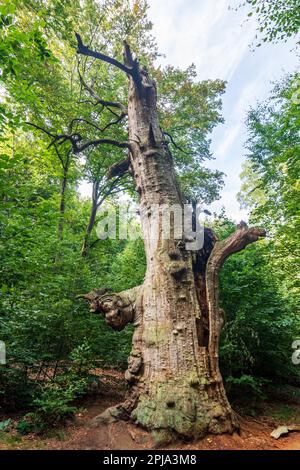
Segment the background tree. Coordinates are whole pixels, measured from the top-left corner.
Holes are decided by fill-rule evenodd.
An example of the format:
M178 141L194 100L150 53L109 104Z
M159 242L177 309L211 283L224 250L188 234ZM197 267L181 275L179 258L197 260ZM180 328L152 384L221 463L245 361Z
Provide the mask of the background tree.
M298 45L300 40L298 36L300 25L300 21L299 4L298 0L248 0L241 5L245 6L246 5L250 7L248 17L255 15L259 24L258 32L262 34L263 38L263 42L275 42L283 40L286 41L291 37L295 37Z
M270 99L249 112L247 121L249 133L249 137L247 145L248 154L244 171L242 175L243 183L240 195L241 202L251 210L251 221L262 223L268 228L271 239L269 247L273 265L279 275L280 271L283 290L287 295L287 301L299 302L299 280L297 272L297 260L299 256L299 147L299 104L295 98L298 88L298 74L289 77L277 84Z
M132 188L132 184L126 176L121 177L116 174L116 176L108 175L108 173L112 171L113 166L112 161L116 160L116 164L119 157L116 151L111 150L94 152L87 156L84 172L85 180L92 184L92 201L89 218L81 250L83 256L87 255L91 246L94 246L100 240L96 237L94 241L90 240L92 231L95 225L96 221L97 212L101 207L106 199L114 196L120 193L130 192Z

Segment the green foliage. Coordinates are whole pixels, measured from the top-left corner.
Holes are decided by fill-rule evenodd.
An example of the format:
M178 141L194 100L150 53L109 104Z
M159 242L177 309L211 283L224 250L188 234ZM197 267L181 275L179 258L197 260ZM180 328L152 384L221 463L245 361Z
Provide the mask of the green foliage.
M65 373L58 375L56 378L42 385L40 390L37 393L31 404L34 410L33 412L27 413L24 416L18 423L16 427L17 431L21 434L27 434L31 432L43 432L50 426L54 426L64 421L73 415L78 408L73 402L88 391L89 375L85 375L82 371L75 373L72 368Z
M33 415L29 413L28 413L19 421L18 422L16 426L16 429L20 435L26 435L36 430L34 422Z
M0 422L0 432L7 431L9 428L11 424L12 420L10 418Z
M6 342L7 364L0 367L0 411L23 409L26 414L18 423L17 430L22 434L40 431L70 417L82 397L99 378L93 375L93 368L110 367L125 368L130 350L132 331L130 327L119 333L110 330L102 317L89 314L85 301L76 299L76 295L104 285L119 292L142 283L146 267L143 241L98 240L92 231L93 246L86 258L81 257L81 249L92 207L91 202L79 196L78 186L86 180L98 191L97 204L108 198L110 203L116 204L119 191L132 198L136 197L128 178L108 191L110 183L106 176L109 166L125 157L126 153L106 146L95 148L75 158L68 143L49 146L49 136L26 124L28 120L54 133L80 132L85 139L94 139L112 120L111 112L97 107L78 79L77 67L97 95L108 100L127 102L127 83L123 73L112 73L106 64L76 58L73 31L80 31L85 42L120 59L123 38L127 39L143 64L147 64L156 78L160 100L159 109L162 126L171 147L180 184L187 197L208 203L217 198L222 184L222 173L205 169L205 161L211 158L209 134L222 119L220 111L225 84L220 80L197 82L194 65L184 70L175 68L155 69L153 62L157 54L145 1L45 1L3 0L0 7L0 82L3 98L0 104L0 339ZM286 381L295 379L297 374L290 360L291 339L297 334L299 323L295 314L297 287L295 253L299 245L296 237L299 183L297 179L299 168L299 105L291 99L295 92L291 83L278 94L280 109L270 106L251 112L248 122L252 141L242 198L252 209L252 220L268 226L273 238L249 248L227 262L222 275L221 298L227 317L221 348L222 369L232 394L253 392L259 396L266 380ZM125 141L127 132L125 119L118 127L109 126L106 136ZM214 223L221 238L233 231L233 223L221 217ZM0 432L8 427L7 421L1 421Z
M68 374L67 378L60 376L60 381L45 387L40 396L33 401L33 404L36 410L33 416L36 425L42 425L46 424L55 425L66 418L71 416L76 410L76 408L73 403L76 398L85 391L86 385L85 381L83 379L79 380L77 376L74 378Z
M251 219L253 223L260 223L268 229L270 238L269 249L269 256L272 261L272 272L278 279L281 285L281 291L287 303L295 312L299 310L299 301L300 287L297 263L299 256L299 232L300 226L299 207L299 179L300 145L299 130L300 114L295 92L298 88L299 74L287 78L281 83L277 84L269 101L250 111L248 117L248 126L249 132L248 149L249 153L244 171L242 175L243 183L240 199L243 204L251 209Z
M300 28L300 15L299 0L247 0L243 5L248 5L251 9L248 14L248 17L255 15L259 24L258 30L263 36L263 42L272 42L285 41L291 37L296 37L297 41L298 45L300 40L297 38Z
M294 298L288 301L281 283L280 273L275 269L270 251L273 242L267 239L250 246L243 251L229 258L226 262L221 273L220 300L226 315L226 322L221 334L220 359L221 369L230 393L235 397L239 393L243 396L243 387L247 386L252 395L262 395L267 381L282 383L299 382L299 372L296 366L291 363L291 345L299 329L299 317L294 308ZM215 221L214 228L222 239L228 236L234 229L234 224L225 217Z
M146 263L143 240L140 239L127 243L124 249L116 258L113 262L111 270L111 274L113 277L113 281L116 286L116 290L119 291L125 290L136 286L142 284L146 269ZM112 279L107 283L111 286Z
M232 398L236 398L253 396L260 399L265 397L262 392L262 388L266 381L250 375L243 374L239 378L230 376L226 378L226 385L227 391Z
M247 122L249 133L247 146L248 154L242 177L243 183L239 198L244 206L251 210L250 223L266 227L268 234L267 239L248 248L243 252L228 260L223 270L221 295L223 305L228 316L221 349L221 361L224 373L236 378L243 374L262 377L279 382L299 382L299 369L291 362L291 347L293 340L297 338L300 330L299 313L299 298L300 290L297 263L299 259L299 121L299 105L295 98L298 87L299 75L294 75L277 84L269 100L250 110Z
M276 404L276 406L272 406L268 409L266 414L276 420L276 422L282 423L284 426L287 422L300 423L300 415L299 408L295 408L295 406L283 403L279 404Z
M158 69L153 72L158 85L160 120L163 130L167 132L166 139L170 144L179 182L186 197L205 203L209 203L218 198L223 184L223 173L219 171L211 171L205 167L205 160L211 159L209 134L218 123L224 122L220 113L221 103L221 96L225 89L225 83L220 80L209 80L197 82L195 65L191 65L185 71L169 66L162 70Z

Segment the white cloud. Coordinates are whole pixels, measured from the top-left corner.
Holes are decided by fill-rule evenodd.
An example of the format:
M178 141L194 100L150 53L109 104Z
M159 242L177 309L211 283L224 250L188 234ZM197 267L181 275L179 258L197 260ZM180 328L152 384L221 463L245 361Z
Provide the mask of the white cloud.
M215 158L219 160L224 160L227 156L231 148L240 132L241 128L241 125L242 124L238 123L233 126L228 128L225 133L224 138L219 144L214 153Z
M228 0L219 0L214 2L206 0L183 1L179 0L163 0L150 0L150 16L154 26L154 33L158 40L160 48L167 58L161 61L182 67L186 67L192 63L196 63L200 78L222 78L228 81L233 76L234 72L248 49L248 45L254 36L255 28L254 23L249 23L246 28L241 28L242 14L228 9Z
M85 199L87 198L91 198L92 194L92 185L91 183L87 181L82 181L84 182L81 182L78 189L79 191L80 196Z
M246 210L240 208L239 204L236 199L237 198L232 198L232 192L228 191L224 191L222 196L222 200L215 202L209 206L209 210L212 212L220 213L222 208L225 208L226 215L230 218L235 222L238 223L242 220L246 222L248 221L248 214Z
M162 64L169 63L181 67L185 67L192 63L196 64L199 79L217 78L229 81L224 99L224 110L225 124L213 133L213 144L215 161L209 162L209 167L219 169L227 174L221 200L213 204L220 209L223 204L228 214L236 220L247 217L245 211L240 211L236 198L240 185L239 175L245 152L243 144L246 140L245 118L247 110L258 101L266 98L272 86L271 82L283 75L284 69L289 70L296 68L296 57L290 52L291 44L266 44L252 52L249 46L254 38L257 26L254 17L245 22L246 9L228 10L228 5L238 5L238 0L163 0L150 0L150 17L154 24L154 33L158 41L159 49L166 54L166 59L159 59Z

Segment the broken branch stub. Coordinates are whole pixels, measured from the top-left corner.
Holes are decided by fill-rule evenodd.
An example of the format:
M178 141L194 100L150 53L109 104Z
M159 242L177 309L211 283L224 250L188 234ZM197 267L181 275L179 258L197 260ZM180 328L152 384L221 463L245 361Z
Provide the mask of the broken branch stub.
M90 306L90 311L97 314L101 314L105 317L106 323L115 330L120 331L129 323L133 323L135 320L135 304L140 287L140 286L118 293L109 292L107 288L93 290L89 293L78 296L78 297L83 298L89 302Z

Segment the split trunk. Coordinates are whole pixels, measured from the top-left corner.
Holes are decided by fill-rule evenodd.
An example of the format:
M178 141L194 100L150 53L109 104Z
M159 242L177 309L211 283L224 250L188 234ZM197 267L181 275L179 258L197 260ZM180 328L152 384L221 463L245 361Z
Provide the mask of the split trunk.
M183 205L184 201L176 181L173 160L158 121L156 87L146 71L139 68L137 62L133 61L129 50L125 48L125 64L134 70L134 75L129 76L128 120L131 169L140 198L140 211L147 263L147 268L143 285L119 294L113 294L94 291L86 296L91 303L93 311L104 314L108 323L118 331L130 322L134 325L133 345L125 377L129 385L126 401L113 409L109 409L99 420L123 416L152 431L159 443L166 442L179 436L183 438L195 438L209 433L231 433L238 428L237 420L227 399L218 365L218 343L224 316L218 305L218 273L225 259L232 253L240 250L265 234L260 229L248 229L245 223L240 224L236 232L225 241L219 242L210 229L205 231L204 247L198 251L186 250L186 242L191 240L184 235L179 240L172 236L166 239L163 232L164 228L163 206ZM157 205L161 208L158 212L153 210Z

